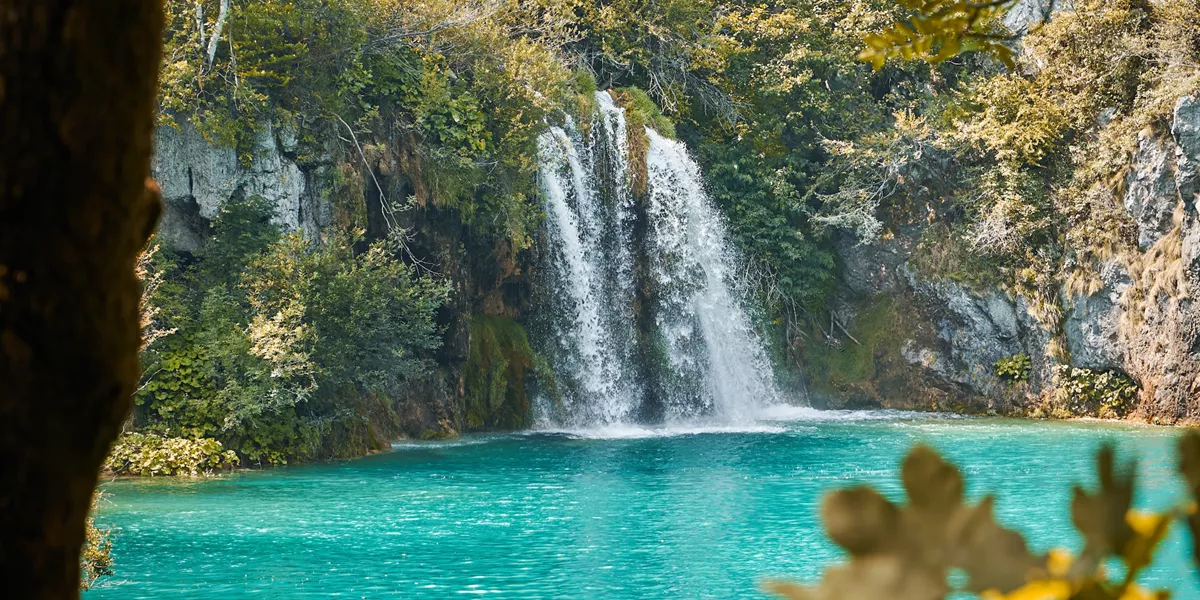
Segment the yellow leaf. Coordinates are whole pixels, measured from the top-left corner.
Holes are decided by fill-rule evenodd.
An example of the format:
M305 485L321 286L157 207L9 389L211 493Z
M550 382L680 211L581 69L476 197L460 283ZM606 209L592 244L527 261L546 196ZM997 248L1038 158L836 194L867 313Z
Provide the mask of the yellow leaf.
M1050 550L1047 556L1047 569L1050 574L1057 577L1063 577L1068 573L1073 560L1071 553L1065 549L1061 548L1055 548Z
M1151 591L1136 584L1131 584L1120 597L1119 600L1166 600L1170 596L1169 592L1159 590L1155 591Z
M1131 510L1126 513L1126 521L1137 534L1149 538L1158 535L1160 529L1168 518L1167 516L1147 511L1135 510Z

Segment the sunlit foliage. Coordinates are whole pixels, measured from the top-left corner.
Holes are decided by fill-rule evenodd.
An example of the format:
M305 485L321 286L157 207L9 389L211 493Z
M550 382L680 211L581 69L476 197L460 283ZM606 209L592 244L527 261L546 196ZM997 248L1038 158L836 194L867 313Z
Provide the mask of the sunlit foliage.
M1012 48L1005 44L1009 39L1004 29L996 22L1017 4L1017 0L994 0L983 2L944 0L903 0L900 4L910 13L904 20L898 20L880 32L864 36L865 47L858 55L859 59L870 63L878 71L888 59L923 60L932 63L939 63L968 51L983 51L991 54L1011 68L1015 67Z
M195 256L168 253L155 260L154 269L170 275L149 299L163 325L176 330L153 344L143 356L145 376L137 398L136 426L168 437L215 438L253 464L358 452L362 448L329 446L328 440L365 435L366 398L392 398L408 383L429 371L432 351L442 343L433 313L445 298L445 284L401 262L395 240L382 240L355 251L356 237L334 237L321 246L296 234L282 235L270 221L270 208L257 198L228 202L214 221L213 234Z
M224 450L221 443L213 439L164 438L153 434L128 433L118 439L104 465L105 470L117 475L160 476L178 475L195 477L217 473L235 468L240 462L234 451Z
M113 575L113 560L111 554L112 547L111 532L96 526L93 515L88 516L85 526L85 538L80 557L80 591L86 591L92 588L100 578ZM102 500L103 494L97 491L93 495L90 510L93 514Z

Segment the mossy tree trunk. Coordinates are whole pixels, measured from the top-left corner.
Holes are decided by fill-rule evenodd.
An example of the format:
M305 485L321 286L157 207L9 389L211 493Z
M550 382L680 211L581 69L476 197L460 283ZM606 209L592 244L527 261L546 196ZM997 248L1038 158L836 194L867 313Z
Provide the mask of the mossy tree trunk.
M163 21L162 0L0 0L0 576L5 598L76 598L79 593L79 557L91 495L102 461L130 407L130 397L138 375L139 289L132 265L157 220L162 204L148 179Z

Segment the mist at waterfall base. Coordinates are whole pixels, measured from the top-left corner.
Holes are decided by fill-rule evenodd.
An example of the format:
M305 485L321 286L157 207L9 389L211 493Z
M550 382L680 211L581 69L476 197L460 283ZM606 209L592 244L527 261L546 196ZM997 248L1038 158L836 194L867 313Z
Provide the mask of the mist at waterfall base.
M1186 497L1174 470L1177 430L1101 423L970 419L886 412L842 413L796 409L754 432L698 433L624 430L621 438L539 432L469 437L454 441L400 443L393 452L340 463L243 472L212 480L147 478L110 481L97 523L113 529L115 573L84 597L111 600L178 597L206 600L256 598L408 598L422 600L477 595L530 599L767 598L756 586L766 577L812 580L843 555L826 537L818 519L819 500L830 490L860 483L875 485L894 500L902 500L897 464L913 443L931 443L964 471L971 499L995 493L997 520L1025 534L1036 551L1062 545L1078 550L1081 543L1069 520L1070 484L1094 485L1094 452L1103 441L1115 442L1121 456L1140 458L1137 507L1162 508ZM1200 598L1189 559L1190 545L1181 527L1174 526L1144 583L1176 590L1175 598Z
M539 290L538 317L532 333L557 376L555 399L542 394L537 411L541 427L617 427L637 422L670 427L724 426L752 423L763 408L780 403L769 363L747 313L745 292L736 277L737 258L730 245L724 222L704 191L699 169L682 144L645 128L645 191L634 192L635 166L631 165L630 134L625 115L607 91L595 93L597 109L586 129L567 117L561 126L552 126L539 140L540 179L546 204L546 251Z

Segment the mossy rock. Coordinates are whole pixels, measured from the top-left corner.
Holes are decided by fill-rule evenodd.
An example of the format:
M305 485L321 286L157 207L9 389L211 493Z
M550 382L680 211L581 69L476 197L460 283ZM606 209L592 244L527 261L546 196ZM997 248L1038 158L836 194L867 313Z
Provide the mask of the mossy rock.
M527 333L522 325L509 317L475 314L471 320L470 346L465 372L464 390L465 428L469 431L525 428L532 420L527 378L536 370L537 360L529 344Z

